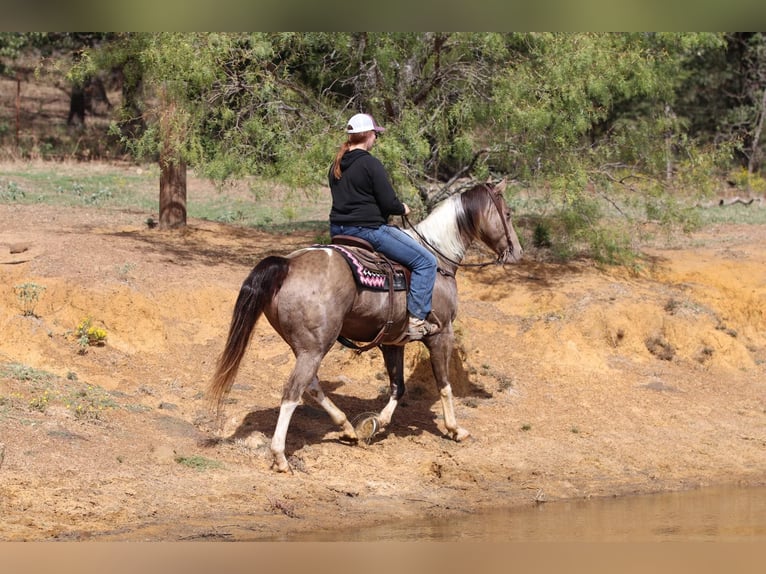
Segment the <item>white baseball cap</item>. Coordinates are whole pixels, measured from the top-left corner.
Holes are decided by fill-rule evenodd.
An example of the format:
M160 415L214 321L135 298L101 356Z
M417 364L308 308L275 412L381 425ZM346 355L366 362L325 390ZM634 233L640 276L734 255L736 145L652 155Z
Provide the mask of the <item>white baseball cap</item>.
M358 133L370 131L382 132L386 129L378 125L370 114L358 113L350 118L347 124L346 131L348 133Z

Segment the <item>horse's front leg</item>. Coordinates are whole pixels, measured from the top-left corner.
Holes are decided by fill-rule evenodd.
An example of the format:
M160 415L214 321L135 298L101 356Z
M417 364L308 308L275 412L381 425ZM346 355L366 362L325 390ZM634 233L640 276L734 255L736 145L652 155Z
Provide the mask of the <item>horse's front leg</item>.
M454 345L454 331L450 322L441 332L431 337L424 338L424 342L430 352L432 369L440 394L442 404L445 426L450 437L458 442L470 436L470 432L458 425L455 414L452 389L449 380L449 363Z
M358 437L366 442L379 432L385 429L390 423L399 401L405 390L403 373L404 361L404 347L381 345L384 359L389 378L390 391L389 400L383 410L377 415L366 415L358 421L355 430Z
M386 428L390 423L399 401L405 392L404 371L404 346L390 346L382 345L381 348L389 379L389 400L387 404L377 417L378 423L381 430Z

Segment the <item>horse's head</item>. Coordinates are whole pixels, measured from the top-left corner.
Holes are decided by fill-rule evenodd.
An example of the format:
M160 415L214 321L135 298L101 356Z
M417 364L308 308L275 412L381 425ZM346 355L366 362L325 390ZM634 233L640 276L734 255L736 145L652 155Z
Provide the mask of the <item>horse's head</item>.
M522 249L511 219L511 211L503 195L507 183L505 179L494 186L488 183L478 186L469 192L473 197L466 196L467 201L478 202L481 207L476 213L479 217L474 216L474 220L477 238L497 254L499 263L516 263L522 258Z
M506 184L505 179L496 185L481 184L441 202L411 233L443 259L456 267L460 265L466 251L473 241L478 240L482 242L496 253L498 263L518 262L522 257L522 249L512 223L510 210L503 196Z

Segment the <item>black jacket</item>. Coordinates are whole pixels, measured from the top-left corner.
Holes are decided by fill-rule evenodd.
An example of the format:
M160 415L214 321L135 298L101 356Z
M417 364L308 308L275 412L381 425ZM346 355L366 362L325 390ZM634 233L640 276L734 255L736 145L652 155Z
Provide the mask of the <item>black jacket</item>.
M340 164L342 175L340 179L335 179L331 166L328 176L333 201L330 213L330 223L334 224L376 228L387 223L390 215L404 215L404 206L397 196L389 180L388 175L381 162L367 151L360 149L356 149L345 153Z

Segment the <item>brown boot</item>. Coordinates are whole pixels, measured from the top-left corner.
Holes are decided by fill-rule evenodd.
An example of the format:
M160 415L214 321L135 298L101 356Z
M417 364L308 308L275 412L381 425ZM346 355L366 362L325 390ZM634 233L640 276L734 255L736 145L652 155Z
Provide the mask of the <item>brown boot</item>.
M433 334L438 330L438 326L423 319L412 316L410 315L408 325L408 336L410 340L416 340L421 339L425 336Z

